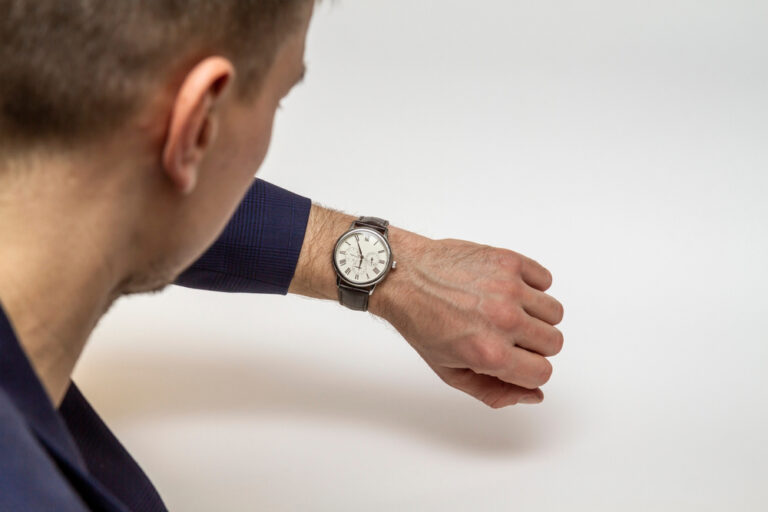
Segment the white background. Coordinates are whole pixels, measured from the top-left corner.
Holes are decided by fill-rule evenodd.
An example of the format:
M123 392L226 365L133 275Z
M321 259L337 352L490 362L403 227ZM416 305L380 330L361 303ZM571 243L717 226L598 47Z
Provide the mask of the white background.
M768 254L768 3L763 1L586 1L350 0L324 3L317 11L309 37L307 82L290 95L278 117L271 155L258 176L348 213L384 216L396 225L436 238L462 238L517 250L543 263L556 277L550 292L565 305L565 348L552 361L555 368L542 404L493 410L442 383L388 324L371 316L307 298L200 292L172 286L162 294L121 299L98 326L75 376L85 392L155 482L171 510L367 510L623 510L765 510L768 505L768 380L766 373Z

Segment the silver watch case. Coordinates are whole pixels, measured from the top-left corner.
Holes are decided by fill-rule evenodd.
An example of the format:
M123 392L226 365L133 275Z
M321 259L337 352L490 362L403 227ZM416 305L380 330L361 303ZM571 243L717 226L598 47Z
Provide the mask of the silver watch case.
M340 236L335 245L331 257L334 270L341 281L350 286L365 289L381 282L388 274L391 269L395 267L392 250L387 237L379 231L365 227L356 227L345 232ZM387 255L388 259L383 272L373 280L359 283L348 280L344 275L337 265L336 256L337 252L342 241L353 233L370 233L382 239L387 251Z

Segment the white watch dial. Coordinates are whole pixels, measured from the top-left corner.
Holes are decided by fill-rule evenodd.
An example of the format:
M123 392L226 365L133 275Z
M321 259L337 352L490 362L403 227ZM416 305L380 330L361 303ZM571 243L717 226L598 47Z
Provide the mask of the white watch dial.
M344 235L337 243L334 254L334 262L343 279L353 284L368 284L380 280L389 268L391 263L391 251L386 240L380 233L370 229L358 228Z

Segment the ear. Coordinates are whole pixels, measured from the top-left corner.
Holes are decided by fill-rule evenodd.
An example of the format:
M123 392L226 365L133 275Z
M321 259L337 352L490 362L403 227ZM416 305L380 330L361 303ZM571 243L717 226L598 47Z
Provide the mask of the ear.
M215 107L233 79L235 74L233 64L223 57L208 57L200 62L187 74L175 98L162 156L163 167L175 188L183 194L189 194L194 188L197 182L200 162L216 136L218 119Z

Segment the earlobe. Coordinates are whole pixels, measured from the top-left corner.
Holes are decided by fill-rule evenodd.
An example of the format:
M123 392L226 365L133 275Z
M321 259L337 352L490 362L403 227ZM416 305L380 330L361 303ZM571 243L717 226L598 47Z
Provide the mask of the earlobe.
M199 164L215 139L217 122L216 105L221 101L234 77L234 68L230 61L221 57L209 57L198 63L187 75L177 93L172 109L162 157L164 171L177 191L187 195L196 187L199 170Z

